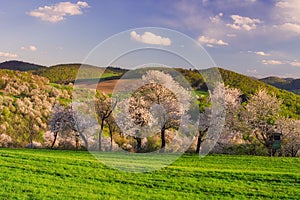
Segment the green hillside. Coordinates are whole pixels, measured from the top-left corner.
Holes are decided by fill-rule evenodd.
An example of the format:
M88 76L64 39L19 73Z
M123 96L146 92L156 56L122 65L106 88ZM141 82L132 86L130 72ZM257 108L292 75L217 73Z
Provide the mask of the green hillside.
M277 86L281 86L287 84L289 81L283 78L276 77L274 76L270 76L272 77L268 77L260 79L259 80L266 83L277 87Z
M77 76L79 70L81 66L81 64L59 64L61 65L57 65L46 68L41 69L34 72L32 72L36 75L37 75L45 77L49 79L51 83L66 84L73 82L74 82ZM83 70L82 68L80 73L81 77L90 79L99 78L101 73L103 73L101 77L104 78L113 77L121 75L123 70L122 70L118 68L107 68L104 72L104 69L102 68L97 67L89 65L84 65L84 69Z
M7 69L11 70L26 71L37 70L42 69L47 67L43 66L26 62L18 61L5 61L7 62L0 63L0 69Z
M295 118L299 119L300 109L300 96L288 91L280 89L253 78L234 72L227 70L223 69L219 69L220 72L223 78L225 85L232 87L238 88L248 97L256 91L261 88L266 88L269 93L274 93L279 99L283 100L283 114Z
M270 92L268 93L273 93L279 98L283 100L283 110L282 114L298 119L300 118L300 96L292 92L285 90L280 89L273 86L265 83L257 79L246 76L226 69L218 68L219 71L223 79L225 85L231 87L240 89L243 94L245 94L244 99L245 100L250 97L250 95L254 94L258 89L265 88ZM195 90L204 92L208 90L205 83L201 75L201 71L181 68L176 68L175 70L184 76L185 78ZM175 73L173 69L163 69L174 76L175 80L180 78L177 73ZM141 77L143 70L139 70L136 74L137 77Z
M300 117L300 96L292 92L286 90L280 89L256 79L228 70L220 68L218 69L223 79L225 85L231 87L240 89L243 94L245 94L244 99L245 101L252 94L254 94L257 90L262 88L266 88L269 93L273 93L279 98L283 100L283 114L294 118L299 119ZM196 90L207 91L207 88L205 84L201 75L198 70L180 69L175 69L185 76L186 80L190 82L191 86L193 86Z
M71 88L67 86L62 87L58 87L50 84L48 79L34 75L28 72L24 72L8 70L0 70L0 134L4 134L10 137L11 142L6 145L9 147L23 147L34 140L37 141L42 141L42 134L48 130L48 121L53 105L59 102L63 104L71 102Z

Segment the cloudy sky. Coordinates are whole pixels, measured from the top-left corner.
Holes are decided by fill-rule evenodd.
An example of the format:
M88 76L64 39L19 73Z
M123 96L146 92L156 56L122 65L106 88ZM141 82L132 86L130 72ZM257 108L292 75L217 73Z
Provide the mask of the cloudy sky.
M201 0L195 1L163 0L145 0L141 1L131 0L117 0L113 1L105 0L94 1L90 0L80 1L71 1L1 0L0 17L1 36L0 41L0 62L8 60L21 60L49 66L60 63L81 62L96 45L113 35L126 30L142 27L161 27L175 30L183 33L202 44L218 66L252 76L259 77L274 75L284 77L300 77L300 0ZM131 31L128 35L128 40L154 45L169 46L177 42L170 36L152 32L145 32Z

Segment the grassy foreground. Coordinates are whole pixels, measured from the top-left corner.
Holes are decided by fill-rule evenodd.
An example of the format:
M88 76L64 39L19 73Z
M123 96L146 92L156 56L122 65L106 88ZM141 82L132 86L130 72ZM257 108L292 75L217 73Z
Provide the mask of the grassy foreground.
M252 199L300 199L300 158L276 158L241 156L207 156L201 159L196 155L184 155L171 165L158 171L147 173L127 173L112 169L102 164L87 152L47 150L0 149L0 199Z

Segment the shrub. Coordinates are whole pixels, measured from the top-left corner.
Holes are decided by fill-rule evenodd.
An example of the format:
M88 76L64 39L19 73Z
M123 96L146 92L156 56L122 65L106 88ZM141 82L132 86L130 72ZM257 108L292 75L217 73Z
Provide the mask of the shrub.
M2 134L0 136L0 147L11 147L13 143L12 140L13 139L9 136L10 135Z

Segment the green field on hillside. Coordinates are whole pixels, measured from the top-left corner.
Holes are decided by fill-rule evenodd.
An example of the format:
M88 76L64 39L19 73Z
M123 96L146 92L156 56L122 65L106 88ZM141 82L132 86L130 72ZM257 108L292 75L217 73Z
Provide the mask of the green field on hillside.
M212 156L207 156L201 159L196 155L184 155L168 167L149 173L128 173L112 169L102 164L86 151L37 150L11 149L0 149L0 199L214 199L300 199L300 158L278 158L222 155Z

